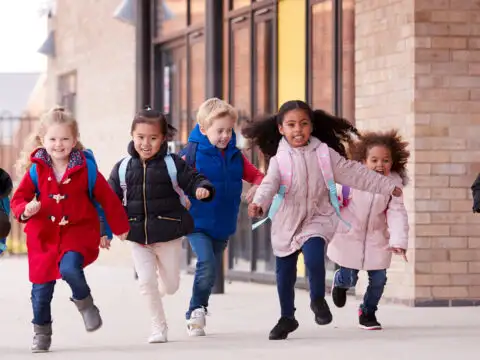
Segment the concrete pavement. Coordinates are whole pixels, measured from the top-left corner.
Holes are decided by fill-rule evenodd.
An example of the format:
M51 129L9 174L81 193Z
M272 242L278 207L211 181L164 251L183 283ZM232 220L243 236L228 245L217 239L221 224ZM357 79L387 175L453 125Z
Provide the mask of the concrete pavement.
M268 341L268 332L278 319L278 304L275 287L255 284L237 283L226 284L226 294L213 296L210 308L212 315L207 318L207 338L189 338L185 332L184 314L192 281L192 276L183 275L181 288L177 294L164 300L169 322L169 343L152 345L145 343L149 333L149 321L147 312L133 277L131 266L118 264L92 265L86 272L94 296L104 318L104 327L97 332L89 334L84 331L80 316L68 298L70 294L66 283L58 282L53 303L54 329L52 352L47 354L31 354L29 350L31 339L31 309L26 259L2 258L0 262L0 299L1 309L0 332L0 360L21 359L69 359L108 360L137 359L206 359L210 360L263 359L353 359L375 360L380 359L398 360L403 359L460 359L465 356L477 357L480 350L480 308L410 308L392 305L382 305L378 315L386 330L370 332L357 329L356 309L358 302L351 298L344 309L335 309L329 298L335 321L325 328L317 326L309 309L308 293L298 289L296 303L300 328L286 341Z

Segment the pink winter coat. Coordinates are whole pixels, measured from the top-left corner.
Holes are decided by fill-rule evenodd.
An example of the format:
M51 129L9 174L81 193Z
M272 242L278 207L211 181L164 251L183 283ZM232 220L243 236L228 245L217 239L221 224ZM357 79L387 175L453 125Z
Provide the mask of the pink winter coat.
M321 237L328 241L332 238L339 220L329 200L329 192L325 184L315 149L322 143L316 138L311 137L309 145L299 148L291 148L287 141L283 137L279 145L279 150L286 150L290 152L292 159L292 182L283 202L272 220L271 234L273 251L275 256L282 257L288 256L301 248L306 240L312 237ZM391 179L370 170L358 162L346 160L335 151L330 149L331 162L335 181L356 188L376 193L381 193L388 197L392 192L396 185ZM267 174L256 192L253 202L261 207L266 214L274 196L279 190L281 177L276 155L270 161Z
M351 224L351 229L342 223L338 226L336 234L328 246L327 255L332 261L343 267L360 270L376 270L389 268L391 261L392 253L386 249L390 246L398 248L407 249L409 228L407 214L403 201L403 197L397 197L374 194L352 189L349 204L341 210L342 217ZM398 187L402 187L402 181L399 175L394 172L387 176L394 181Z

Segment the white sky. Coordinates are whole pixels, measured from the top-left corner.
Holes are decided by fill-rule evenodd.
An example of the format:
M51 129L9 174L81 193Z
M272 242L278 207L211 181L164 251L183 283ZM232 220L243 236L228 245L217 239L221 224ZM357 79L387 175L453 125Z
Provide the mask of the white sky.
M37 51L45 40L47 35L47 17L39 14L40 7L44 0L0 0L0 72L41 72L45 70L46 66L46 57Z

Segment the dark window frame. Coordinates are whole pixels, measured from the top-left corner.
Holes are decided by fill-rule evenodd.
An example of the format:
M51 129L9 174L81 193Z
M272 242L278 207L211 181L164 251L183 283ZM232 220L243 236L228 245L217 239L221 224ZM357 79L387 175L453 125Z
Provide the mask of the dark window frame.
M257 104L258 93L256 84L257 80L257 66L256 51L257 47L256 24L268 21L273 21L273 43L272 66L268 68L270 72L268 77L272 82L272 92L269 100L272 105L272 112L277 108L278 96L278 2L274 0L264 0L260 2L253 2L249 5L232 11L232 0L227 0L227 10L224 17L227 29L227 65L228 69L226 96L229 102L233 103L235 86L233 77L234 55L234 46L233 39L234 31L245 28L249 28L249 35L250 47L249 56L250 68L249 91L250 97L249 102L248 117L255 115L255 111ZM244 271L234 269L233 263L234 259L234 249L229 245L228 259L228 270L229 276L261 276L257 271L258 249L256 240L259 235L258 232L252 231L250 239L250 272L245 273ZM233 235L229 244L232 245L235 243L236 237L242 235L240 233ZM255 163L257 159L253 150L251 160ZM271 274L263 274L268 277Z
M338 116L343 116L343 16L343 0L310 0L306 1L307 8L306 35L307 39L306 74L306 86L307 102L312 104L313 86L312 80L313 76L312 62L311 59L313 55L312 46L313 48L312 23L312 7L317 4L321 3L330 2L332 7L332 18L333 26L332 33L333 37L332 42L332 64L333 70L332 93L332 105L333 113Z

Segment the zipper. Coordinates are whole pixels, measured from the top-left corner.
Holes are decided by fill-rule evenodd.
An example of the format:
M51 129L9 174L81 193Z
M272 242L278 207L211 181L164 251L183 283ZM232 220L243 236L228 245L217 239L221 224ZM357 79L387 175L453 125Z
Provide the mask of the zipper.
M363 270L364 265L366 249L366 237L368 232L369 224L369 220L371 215L371 211L372 209L375 196L375 194L372 194L372 200L370 204L369 211L367 217L365 232L365 234L363 244L363 249L362 266L361 266Z
M171 221L175 221L179 222L182 220L178 219L169 217L160 216L157 216L158 219Z
M144 168L143 175L143 193L144 213L144 224L145 240L145 244L148 244L147 222L148 221L147 218L148 216L147 211L147 207L146 188L146 172L147 166L145 160L143 163L143 170Z

